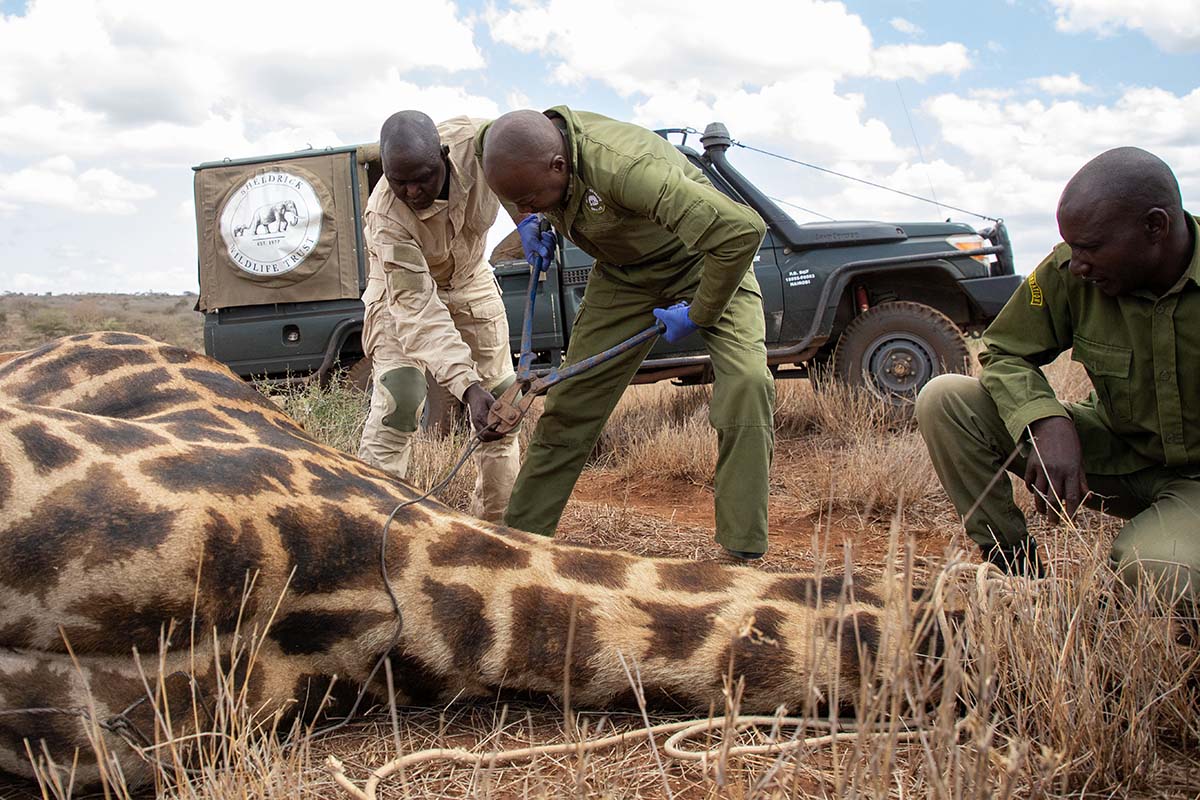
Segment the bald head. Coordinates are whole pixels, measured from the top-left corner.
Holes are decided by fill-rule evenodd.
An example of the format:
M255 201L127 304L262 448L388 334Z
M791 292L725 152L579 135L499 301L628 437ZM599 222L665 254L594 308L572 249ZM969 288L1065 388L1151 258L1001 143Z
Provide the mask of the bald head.
M382 169L389 185L400 200L415 209L427 208L438 198L448 176L447 157L448 149L443 147L436 125L430 117L420 111L406 110L391 115L383 124L380 134L380 153Z
M436 158L439 154L441 143L435 123L429 116L419 111L405 110L394 113L385 121L380 132L381 159L386 170L389 160L419 158Z
M1179 185L1169 166L1155 155L1134 146L1111 149L1090 160L1069 180L1060 198L1057 215L1060 231L1065 242L1071 246L1071 272L1113 296L1146 288L1161 295L1183 274L1192 253L1191 230L1182 207Z
M520 110L505 114L494 121L487 131L482 158L484 176L492 190L501 198L518 206L521 213L533 213L550 210L561 205L570 176L570 168L565 140L554 122L542 113L531 110Z
M1171 168L1155 155L1136 147L1121 147L1104 152L1086 163L1067 183L1060 200L1060 207L1078 204L1100 205L1134 216L1156 206L1176 215L1182 215L1180 189Z

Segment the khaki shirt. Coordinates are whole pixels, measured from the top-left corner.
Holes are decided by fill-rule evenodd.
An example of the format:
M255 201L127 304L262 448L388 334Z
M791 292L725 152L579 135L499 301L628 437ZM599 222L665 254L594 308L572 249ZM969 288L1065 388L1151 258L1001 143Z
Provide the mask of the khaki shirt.
M491 270L485 258L486 239L500 209L497 198L486 183L474 154L475 133L483 121L460 116L437 125L442 144L449 147L450 181L448 200L436 200L428 209L413 210L395 196L385 178L374 186L363 217L369 261L368 283L362 298L365 306L385 302L395 323L392 328L405 355L424 364L438 383L460 398L470 384L480 381L469 347L465 344L439 291L444 294L471 284L481 271Z
M1060 243L1027 279L984 333L981 381L994 400L1010 434L1018 442L1029 423L1051 416L1071 416L1079 430L1086 471L1098 474L1125 474L1154 465L1180 468L1183 474L1200 477L1200 244L1196 244L1189 267L1179 281L1161 298L1144 291L1114 298L1068 272L1070 248ZM1040 368L1068 349L1085 368L1096 391L1083 403L1064 406L1055 396ZM1188 214L1194 242L1200 242L1196 220Z
M756 212L721 193L669 141L646 129L589 112L575 111L560 105L545 112L547 116L563 120L571 171L563 207L546 212L557 228L579 247L605 265L629 272L632 279L668 279L702 259L700 284L691 303L690 319L701 327L715 324L744 278L757 290L750 267L765 234L765 225ZM486 125L477 138L476 150L481 159Z

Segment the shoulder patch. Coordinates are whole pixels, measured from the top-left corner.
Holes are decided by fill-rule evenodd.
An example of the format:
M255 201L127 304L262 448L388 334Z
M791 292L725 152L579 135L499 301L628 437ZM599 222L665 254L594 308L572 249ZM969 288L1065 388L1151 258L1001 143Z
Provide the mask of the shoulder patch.
M394 244L384 244L379 246L380 259L386 264L396 265L413 272L423 272L429 270L422 251L419 246L411 242L403 242ZM385 271L389 271L385 265Z
M1030 273L1027 280L1030 290L1030 306L1036 307L1040 307L1044 306L1044 299L1042 290L1037 281L1035 273Z
M596 213L603 213L605 210L605 205L603 200L594 190L589 188L586 192L584 197L584 201L590 211Z

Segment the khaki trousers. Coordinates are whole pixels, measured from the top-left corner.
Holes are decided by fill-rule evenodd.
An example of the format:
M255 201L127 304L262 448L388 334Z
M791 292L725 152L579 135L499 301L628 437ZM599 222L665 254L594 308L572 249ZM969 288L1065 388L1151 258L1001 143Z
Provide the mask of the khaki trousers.
M413 439L423 413L426 395L425 368L437 353L403 353L391 331L394 325L403 324L389 310L384 299L365 308L363 346L374 362L371 401L358 452L359 458L404 480L407 475ZM483 386L496 395L514 380L507 319L499 289L490 271L485 271L464 287L438 291L471 355ZM478 472L470 513L491 522L502 521L520 464L516 432L499 440L479 445L474 455Z
M763 310L759 286L751 272L743 281L718 323L699 332L711 357L715 377L709 419L718 436L718 458L715 477L716 541L730 549L753 552L767 551L769 474L773 451L774 381L766 362ZM652 341L551 388L522 466L505 521L509 526L544 535L552 535L586 460L612 411L652 345ZM566 364L574 363L611 347L654 323L652 310L692 296L700 279L698 267L664 280L597 265L590 274L582 307L572 329Z
M965 516L964 527L971 538L986 549L997 543L1009 548L1021 546L1029 537L1024 516L1014 503L1011 482L1003 475L993 480L1015 448L993 400L977 379L961 375L940 375L925 386L917 399L916 416L938 477L959 514ZM1168 600L1200 597L1200 481L1169 467L1154 466L1124 475L1086 474L1091 493L1084 505L1127 520L1114 541L1110 555L1111 564L1129 584L1147 577ZM1025 444L1007 469L1023 477L1029 448Z

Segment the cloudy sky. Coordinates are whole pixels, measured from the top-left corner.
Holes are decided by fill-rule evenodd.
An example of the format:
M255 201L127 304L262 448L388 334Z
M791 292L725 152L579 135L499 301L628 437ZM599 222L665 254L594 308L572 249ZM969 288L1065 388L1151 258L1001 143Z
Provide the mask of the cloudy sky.
M1020 271L1029 271L1057 238L1052 214L1061 185L1086 159L1112 146L1139 144L1174 166L1191 209L1200 211L1200 0L976 0L972 2L769 0L512 0L417 0L259 3L242 0L0 0L0 291L195 291L196 259L191 167L199 162L372 140L391 111L418 107L437 119L461 113L490 117L511 109L564 103L653 127L697 127L720 119L739 141L1008 220ZM774 196L831 218L974 219L742 150L730 154L737 166ZM821 218L791 207L801 223Z

